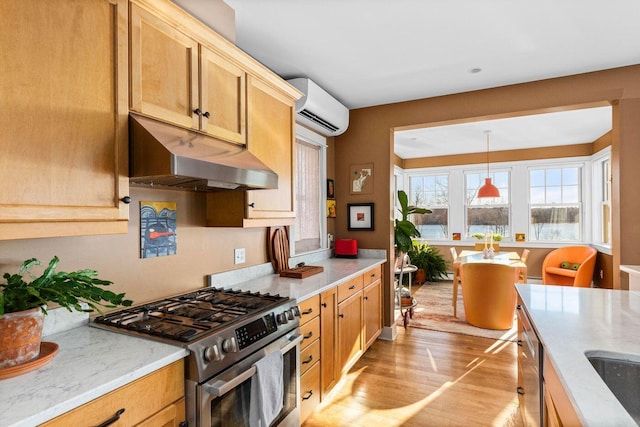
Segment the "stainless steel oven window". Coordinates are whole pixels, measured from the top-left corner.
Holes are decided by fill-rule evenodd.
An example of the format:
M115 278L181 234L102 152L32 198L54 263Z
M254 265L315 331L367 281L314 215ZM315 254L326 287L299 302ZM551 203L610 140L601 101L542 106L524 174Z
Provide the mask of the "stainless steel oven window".
M198 427L240 427L249 426L249 415L251 382L255 372L254 363L273 351L283 351L283 408L272 424L273 426L294 424L299 424L299 345L300 338L299 334L294 334L295 338L285 337L278 340L219 375L197 387L197 398L199 406Z

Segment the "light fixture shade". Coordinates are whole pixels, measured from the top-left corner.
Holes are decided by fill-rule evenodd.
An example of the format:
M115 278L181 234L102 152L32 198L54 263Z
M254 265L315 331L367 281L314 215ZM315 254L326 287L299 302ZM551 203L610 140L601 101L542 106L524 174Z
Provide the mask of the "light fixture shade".
M492 184L492 179L488 177L489 178L485 178L485 184L479 188L477 195L478 198L501 197L498 188Z

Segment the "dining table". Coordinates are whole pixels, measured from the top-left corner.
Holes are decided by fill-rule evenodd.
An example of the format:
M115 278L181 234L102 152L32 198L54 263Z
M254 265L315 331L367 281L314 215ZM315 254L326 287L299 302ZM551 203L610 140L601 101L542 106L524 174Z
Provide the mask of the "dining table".
M527 264L521 260L521 256L517 252L511 251L505 251L495 252L492 257L486 256L483 251L469 250L462 250L454 262L459 267L456 271L461 271L463 265L467 263L501 264L510 266L519 270L521 274L520 276L526 278L527 276ZM456 281L456 277L454 279L452 304L455 308L457 303L458 286L455 285Z

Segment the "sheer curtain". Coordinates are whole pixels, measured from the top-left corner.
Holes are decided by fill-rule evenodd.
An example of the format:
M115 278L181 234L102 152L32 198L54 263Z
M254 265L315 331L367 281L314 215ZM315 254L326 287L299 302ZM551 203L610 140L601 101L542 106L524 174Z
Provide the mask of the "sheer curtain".
M295 230L295 242L296 254L320 249L321 245L320 238L321 229L319 217L320 207L321 176L320 169L321 162L320 155L320 147L297 139L297 176L296 180L297 190Z

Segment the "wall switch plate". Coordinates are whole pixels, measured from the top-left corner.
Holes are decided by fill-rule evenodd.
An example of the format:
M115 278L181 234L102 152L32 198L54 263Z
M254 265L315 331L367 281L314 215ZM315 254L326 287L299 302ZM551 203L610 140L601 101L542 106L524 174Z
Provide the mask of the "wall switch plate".
M245 263L246 259L245 258L245 248L238 248L234 249L234 264L240 264Z

